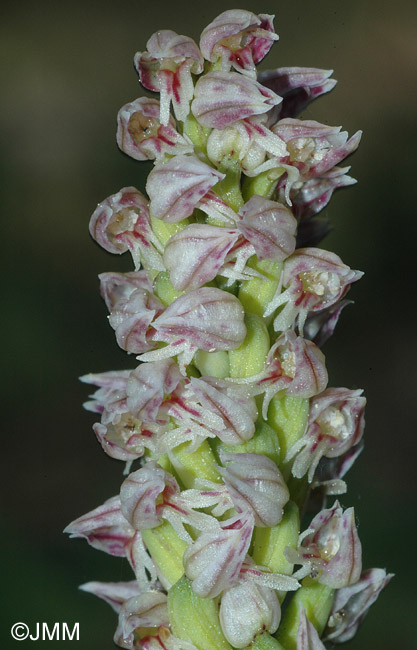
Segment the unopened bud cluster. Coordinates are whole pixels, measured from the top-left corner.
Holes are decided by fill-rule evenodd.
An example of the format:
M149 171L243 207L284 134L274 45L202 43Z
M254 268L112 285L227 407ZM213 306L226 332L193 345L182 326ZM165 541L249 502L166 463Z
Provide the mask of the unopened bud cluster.
M147 197L134 187L125 187L99 204L90 221L90 234L109 253L131 252L135 269L127 273L107 272L100 275L100 289L118 345L140 362L129 369L86 375L81 379L97 388L84 407L100 416L93 429L106 455L125 462L125 477L119 493L65 528L74 537L84 537L92 547L128 560L134 573L130 582L85 584L81 588L106 600L119 616L114 642L122 648L153 650L228 650L232 648L315 650L352 638L368 609L390 578L381 568L362 571L361 548L352 507L344 511L337 500L328 508L327 497L346 493L345 475L362 449L365 399L361 390L329 387L322 345L334 331L351 285L362 276L332 252L316 247L329 228L320 214L336 189L355 182L339 164L358 147L360 132L350 138L339 128L297 118L308 103L334 88L331 71L309 68L281 68L257 74L256 67L277 39L271 16L242 10L225 11L203 30L199 44L170 30L157 31L133 60L142 85L157 96L137 98L123 106L118 113L117 142L121 150L138 161L154 160L146 185ZM321 508L306 525L299 520L316 505Z

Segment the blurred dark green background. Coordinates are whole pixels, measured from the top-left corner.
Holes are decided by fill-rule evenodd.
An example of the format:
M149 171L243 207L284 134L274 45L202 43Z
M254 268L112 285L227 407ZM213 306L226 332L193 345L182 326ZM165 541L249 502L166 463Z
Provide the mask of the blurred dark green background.
M166 2L45 2L8 2L1 22L3 159L1 164L3 200L2 340L4 363L3 380L2 492L3 498L1 648L16 647L8 632L13 622L80 622L79 650L111 649L116 618L106 604L76 589L82 581L131 579L128 564L95 551L81 541L70 541L60 532L68 522L119 491L122 466L102 453L90 428L94 418L80 408L88 389L76 381L79 374L134 366L117 347L97 290L97 273L107 270L130 270L130 259L111 257L94 245L87 232L88 220L98 201L130 184L143 189L148 167L122 156L115 143L115 118L119 107L143 94L132 66L134 52L145 49L147 39L156 29L167 28L195 37L221 11L235 6L215 0L206 4L188 0ZM367 273L350 293L356 304L344 312L335 337L325 346L332 385L365 388L368 401L365 451L349 477L349 493L341 498L344 506L355 505L364 552L364 567L382 566L397 574L365 622L357 639L346 646L352 650L410 650L416 647L413 568L416 538L414 486L416 471L416 330L415 326L416 226L416 6L414 1L375 2L324 0L282 3L256 0L239 5L255 12L276 13L275 25L280 38L261 68L296 65L332 68L339 83L333 93L315 103L303 117L343 126L351 133L364 129L362 145L351 161L358 185L337 193L327 209L335 229L322 246L335 251L351 266ZM23 641L19 647L39 647L43 644ZM76 643L53 641L54 649Z

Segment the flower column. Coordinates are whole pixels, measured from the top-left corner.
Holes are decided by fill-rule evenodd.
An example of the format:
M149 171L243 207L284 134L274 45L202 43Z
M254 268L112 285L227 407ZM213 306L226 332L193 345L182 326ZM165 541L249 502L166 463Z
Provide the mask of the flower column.
M363 275L345 265L336 254L316 247L328 229L319 212L327 205L334 190L354 182L338 164L358 147L360 132L350 138L338 128L296 118L306 104L334 87L329 71L306 68L280 68L257 76L256 67L277 39L271 16L232 9L223 13L202 31L199 48L192 39L165 29L151 36L146 51L135 55L135 64L142 86L160 95L160 100L144 97L128 103L118 112L118 147L135 159L156 161L145 185L149 200L138 189L128 186L99 204L90 221L91 236L109 253L131 252L135 269L128 273L105 273L100 276L101 292L118 345L141 362L135 368L87 375L81 379L98 388L85 407L101 416L93 429L105 453L126 463L121 492L65 528L74 537L83 537L94 547L129 561L135 578L125 583L88 583L81 588L106 600L120 617L114 641L122 648L205 650L253 649L318 650L324 647L321 637L340 642L352 637L373 601L391 577L378 568L361 573L361 549L352 508L326 507L326 497L347 492L343 478L362 449L364 398L359 390L327 388L328 378L321 346L333 332L351 285ZM322 506L302 535L299 522L311 504ZM284 599L290 601L283 617L280 609Z

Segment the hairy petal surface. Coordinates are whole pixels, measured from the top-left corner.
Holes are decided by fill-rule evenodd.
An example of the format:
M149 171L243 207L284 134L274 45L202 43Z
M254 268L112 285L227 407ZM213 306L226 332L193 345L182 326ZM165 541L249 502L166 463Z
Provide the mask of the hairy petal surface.
M202 533L186 550L183 557L183 561L186 575L192 582L192 588L197 595L206 598L213 598L217 596L225 589L237 583L239 573L249 548L254 525L253 515L249 513L244 513L230 520L222 522L219 527Z
M248 581L242 580L239 584L225 591L222 597L219 615L223 632L231 645L236 648L244 648L250 645L256 634L266 631L272 634L277 630L281 617L281 610L276 593L273 589Z
M152 215L169 223L175 223L183 220L191 215L197 204L217 182L223 179L224 175L200 160L194 155L178 155L163 163L158 163L148 176L146 187L150 200L150 208Z
M222 266L230 250L237 241L239 234L235 229L230 229L204 224L191 224L170 238L165 248L163 259L166 267L170 272L171 282L175 288L182 290L190 290L198 288L214 279Z
M244 311L242 305L236 297L219 289L210 287L203 287L178 297L154 322L153 325L157 333L153 339L169 342L181 339L185 339L195 347L207 351L236 349L242 342L246 334L246 328L244 324Z
M297 226L296 220L288 209L283 205L260 196L255 195L239 210L240 221L237 225L238 229L248 241L252 244L259 260L268 259L281 262L295 251L295 237Z
M248 511L253 514L256 526L267 527L275 526L281 521L283 514L283 508L289 499L289 491L278 468L274 462L262 454L244 453L230 454L220 451L220 460L225 467L219 467L219 471L222 476L236 509L241 512Z
M163 493L166 487L172 494L180 490L174 478L168 474L159 466L153 461L149 461L144 467L130 474L121 486L120 495L121 510L124 516L136 530L142 530L154 528L162 523L162 519L160 515L160 507L158 507L156 502L159 495Z
M152 422L157 419L158 412L165 395L173 392L181 380L182 376L177 366L172 359L168 359L139 365L130 375L126 387L127 405L131 413L145 421Z

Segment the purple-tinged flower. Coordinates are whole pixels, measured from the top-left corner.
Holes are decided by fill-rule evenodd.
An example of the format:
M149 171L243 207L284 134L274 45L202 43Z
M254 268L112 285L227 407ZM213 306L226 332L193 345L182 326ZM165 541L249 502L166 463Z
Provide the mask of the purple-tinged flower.
M353 638L371 606L377 599L382 590L387 586L394 574L389 574L383 569L374 568L364 571L357 582L337 590L335 596L331 614L324 633L324 638L335 643L343 643L348 641Z
M262 414L266 420L270 401L275 394L285 390L287 395L309 398L320 393L326 388L328 377L325 365L325 357L319 348L310 341L306 340L299 336L297 337L292 330L288 330L279 337L268 353L264 369L260 374L244 379L239 379L238 382L251 385L252 394L265 393Z
M224 174L212 168L194 155L178 155L163 163L157 163L149 175L146 186L147 191L150 198L150 210L153 216L170 223L175 223L183 220L190 216L200 200L205 196L214 185L224 178Z
M258 75L258 81L275 92L283 98L280 108L279 114L281 118L291 117L295 117L312 101L321 95L332 90L336 84L336 80L329 78L334 70L324 70L315 68L297 67L286 67L260 72Z
M262 454L244 453L232 454L220 451L220 460L225 467L218 468L237 511L242 512L248 511L253 514L256 526L267 527L275 526L281 521L283 514L283 508L289 499L289 491L276 464L271 460Z
M118 422L123 415L129 411L126 400L126 386L131 370L122 370L120 371L112 371L94 374L92 373L80 377L81 382L97 386L98 390L92 395L90 395L91 400L83 404L84 408L87 410L101 415L101 421L105 424L111 422Z
M189 112L189 105L192 98L194 88L192 74L200 74L203 69L203 58L196 44L191 38L177 34L171 30L160 30L151 36L147 43L147 51L135 53L134 63L139 75L140 81L144 87L151 91L160 93L160 121L166 127L169 123L169 113L171 101L175 115L178 120L184 121Z
M121 273L117 272L106 272L99 275L100 285L100 294L104 301L109 312L113 310L118 301L126 299L137 289L144 290L152 294L153 287L145 270L134 272Z
M286 143L289 158L283 162L296 166L300 173L300 179L304 181L322 176L349 155L356 150L359 144L362 132L358 132L347 141L347 132L340 132L341 127L333 127L321 124L313 120L302 120L287 118L278 121L271 130Z
M292 202L294 215L302 224L310 217L321 211L329 202L333 193L336 189L348 186L356 183L355 179L347 175L350 167L339 168L335 167L330 170L320 177L311 179L302 184L300 188L296 188L293 193Z
M277 293L266 309L265 315L270 315L280 306L285 305L273 322L276 331L284 331L293 326L296 320L300 333L304 332L303 327L309 312L317 312L329 307L339 301L348 291L352 283L360 279L364 273L355 271L343 263L339 256L331 252L316 248L296 249L292 255L285 260L280 280L286 290L281 293Z
M138 161L151 160L163 158L166 154L171 155L191 153L194 145L177 132L174 120L170 117L168 124L164 126L159 122L160 110L160 104L157 100L143 96L123 106L119 111L117 117L117 133L116 137L119 148L125 153Z
M180 365L181 371L185 371L184 366L190 362L197 349L208 351L225 350L235 349L240 346L246 336L246 328L244 322L244 310L238 299L231 294L216 288L208 287L203 287L181 296L168 306L160 316L153 321L154 334L153 341L162 341L168 343L167 347L141 355L140 360L146 361L165 358L183 353L185 357Z
M223 71L228 71L232 67L238 72L256 78L256 66L266 55L272 46L274 41L278 40L278 35L274 33L273 22L274 16L263 14L256 15L249 11L237 9L225 11L216 18L203 30L200 40L200 49L205 59L214 63L221 58L221 66Z
M255 636L260 633L266 631L272 634L278 629L281 617L281 609L276 592L272 589L247 580L239 580L238 584L226 590L222 596L219 614L222 630L226 638L234 648L244 648L250 646Z
M114 583L91 582L81 585L80 589L105 600L119 615L117 628L114 637L114 643L120 647L132 650L137 647L134 632L139 628L158 628L169 624L166 594L156 589L139 589L137 581Z
M181 380L182 376L177 366L172 359L168 359L145 364L140 364L135 370L131 372L126 386L127 404L130 412L135 416L146 422L153 422L157 420L159 409L164 399L165 395L173 392Z
M84 538L94 548L114 556L127 558L135 574L140 587L143 588L156 581L156 571L152 560L146 551L140 533L132 528L121 512L121 505L119 496L113 496L102 505L73 521L65 528L64 532L69 534L71 538Z
M361 440L364 428L364 412L366 400L362 395L363 390L351 390L344 388L329 388L319 395L312 398L310 404L310 412L305 433L288 451L285 462L289 461L294 458L292 473L295 477L300 478L308 472L308 481L312 482L318 463L322 457L333 458L341 456L348 451Z
M164 270L160 253L161 246L151 229L149 216L148 203L143 194L133 187L127 187L99 203L90 220L89 229L94 240L107 251L114 254L121 254L129 250L137 269L142 261L157 270Z
M116 496L109 499L102 505L96 508L92 511L80 517L69 524L64 531L69 534L71 538L78 537L84 538L93 547L114 556L123 557L127 555L126 549L133 539L135 532L121 512L119 496Z
M86 375L81 377L81 381L92 384L100 388L92 395L92 399L84 404L85 409L101 415L101 422L92 425L97 438L106 454L113 458L129 462L143 456L146 447L155 452L155 442L153 438L159 434L161 428L159 424L149 423L144 424L142 420L137 417L129 404L128 387L135 383L135 379L131 377L137 371L125 370Z
M211 190L198 202L197 207L204 212L210 217L216 220L223 222L228 225L235 224L236 218L236 212L228 205L212 190Z
M96 422L93 426L93 430L104 452L112 458L124 461L128 463L124 473L127 473L130 467L130 463L144 455L146 448L153 452L156 450L156 439L161 433L161 426L149 423L145 424L130 414L130 412L122 415L119 421L115 424L111 423L105 424Z
M220 522L219 526L204 532L184 551L183 562L186 576L192 581L192 587L195 593L201 597L208 598L213 598L217 596L223 591L237 582L241 568L249 548L254 526L254 519L252 513L246 512L226 521Z
M123 297L118 299L110 313L109 318L109 322L111 326L115 331L117 343L123 349L131 353L139 354L155 347L150 330L150 326L155 317L162 313L164 308L159 299L150 292L144 289L134 289L130 292L131 287L128 285ZM102 288L103 294L106 288Z
M169 616L167 604L167 595L160 591L150 590L130 598L124 602L120 610L118 624L114 637L115 644L122 648L133 650L138 647L135 636L135 631L139 628L158 628L162 625L169 625Z
M127 520L138 531L151 529L160 525L163 519L169 521L176 531L180 538L190 544L192 539L184 527L185 523L193 526L198 530L204 530L219 526L217 520L210 515L194 511L192 507L200 507L198 503L190 506L190 499L183 499L177 482L173 476L164 470L154 461L148 461L143 467L129 475L122 484L120 492L121 511Z
M325 647L321 641L317 631L313 624L309 620L306 615L305 609L301 605L298 630L297 635L297 643L296 650L325 650Z
M219 129L224 129L235 122L251 116L266 113L274 106L278 105L281 101L280 97L254 80L234 72L213 71L199 78L195 88L194 99L191 105L191 111L200 123L204 126Z
M359 578L362 566L361 547L354 520L354 508L348 508L344 513L337 500L332 508L323 510L314 517L308 529L301 535L298 550L286 547L285 554L288 561L294 564L301 564L302 568L293 575L297 578L301 578L308 574L319 582L335 589L354 584Z

